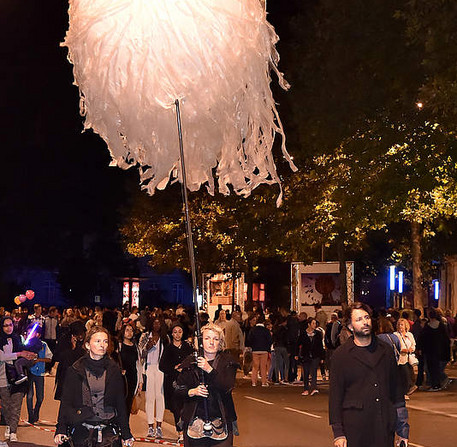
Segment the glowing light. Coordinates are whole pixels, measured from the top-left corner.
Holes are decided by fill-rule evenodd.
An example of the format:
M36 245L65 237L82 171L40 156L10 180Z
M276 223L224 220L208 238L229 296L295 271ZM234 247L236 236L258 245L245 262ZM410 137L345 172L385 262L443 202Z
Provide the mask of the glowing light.
M418 109L422 109L423 107L423 103L421 102L417 102L416 105Z
M128 304L129 304L130 298L130 284L128 281L124 281L123 286L123 298L122 303L123 305Z
M404 276L403 271L399 271L398 274L398 291L401 295L403 292L404 280Z
M438 280L433 280L434 298L437 302L439 300L440 294L440 281Z
M392 266L389 267L389 287L391 291L394 291L395 289L395 281L396 271L396 267L392 265Z
M35 322L26 339L24 343L27 346L31 339L34 335L38 326L39 326L39 321Z
M140 307L139 306L139 293L140 287L139 282L133 282L132 285L132 306Z

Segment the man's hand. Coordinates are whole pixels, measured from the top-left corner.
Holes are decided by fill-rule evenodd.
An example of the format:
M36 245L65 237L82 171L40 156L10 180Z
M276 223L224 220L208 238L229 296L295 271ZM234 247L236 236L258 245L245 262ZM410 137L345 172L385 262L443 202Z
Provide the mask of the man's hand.
M346 437L339 437L334 440L334 447L347 447L347 441Z

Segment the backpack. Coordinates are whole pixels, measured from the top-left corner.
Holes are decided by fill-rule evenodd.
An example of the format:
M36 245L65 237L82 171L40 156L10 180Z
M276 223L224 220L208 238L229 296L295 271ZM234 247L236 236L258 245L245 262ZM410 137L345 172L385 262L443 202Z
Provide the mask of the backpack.
M336 343L337 347L343 344L352 336L352 332L345 326L343 326L340 322L340 325Z
M334 349L334 347L331 339L331 335L333 324L333 322L330 322L326 324L326 326L324 340L325 345L327 349Z

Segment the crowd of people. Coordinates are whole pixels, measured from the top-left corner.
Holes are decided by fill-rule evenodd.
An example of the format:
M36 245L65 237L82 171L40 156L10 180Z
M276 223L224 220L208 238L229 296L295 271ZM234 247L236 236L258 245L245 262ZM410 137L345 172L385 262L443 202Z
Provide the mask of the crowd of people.
M272 385L303 384L302 396L313 396L319 392L317 379L336 381L331 375L334 354L339 348L355 338L350 319L339 309L327 313L316 303L313 315L288 311L265 311L258 305L248 312L237 307L231 312L219 306L214 315L201 311L199 317L202 330L202 348L197 358L194 354L195 312L180 305L175 309L148 308L114 309L75 307L59 311L54 305L46 309L35 303L32 314L19 307L10 313L0 308L2 327L0 338L0 395L6 427L5 438L17 441L17 428L23 397L27 396L28 423L37 423L44 396L44 376L53 374L55 363L55 399L61 401L55 441L61 445L69 436L77 446L89 438L107 440L107 446L122 438L127 445L133 440L129 427L129 417L139 392L144 391L148 438L163 438L162 424L166 408L173 414L178 440L186 445L232 445L237 431L236 414L231 395L237 370L254 386L268 387ZM440 391L448 386L450 381L445 372L446 363L456 361L457 320L448 313L431 307L424 316L419 310L382 309L370 315L370 331L392 351L397 366L399 389L403 399L408 400L416 390Z

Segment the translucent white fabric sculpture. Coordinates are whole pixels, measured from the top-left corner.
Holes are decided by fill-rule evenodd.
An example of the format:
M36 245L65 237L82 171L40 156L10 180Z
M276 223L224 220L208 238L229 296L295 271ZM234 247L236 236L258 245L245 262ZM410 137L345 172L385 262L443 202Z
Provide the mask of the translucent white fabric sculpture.
M74 79L80 90L80 112L85 118L85 129L91 128L105 140L111 153L113 165L125 168L135 165L139 166L142 186L152 195L156 187L162 189L180 176L178 136L174 100L180 100L188 189L196 190L205 183L210 193L214 193L214 171L221 192L228 195L230 183L237 194L247 195L261 183L280 183L271 151L276 132L282 135L282 152L292 169L296 169L285 148L285 137L270 88L270 69L275 71L283 88L289 87L277 67L279 56L275 48L278 37L267 19L259 0L70 0L70 25L63 45L69 48L69 60L74 64Z

